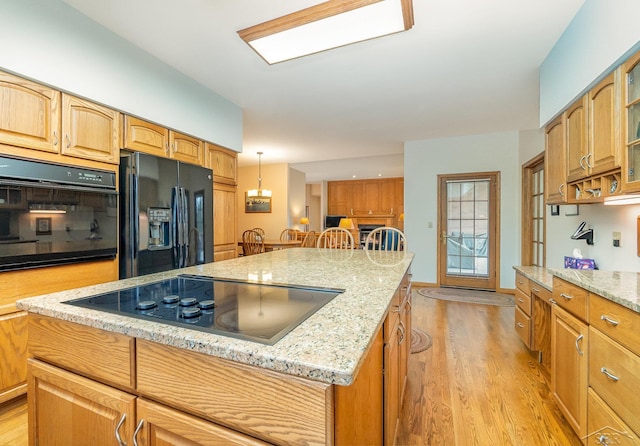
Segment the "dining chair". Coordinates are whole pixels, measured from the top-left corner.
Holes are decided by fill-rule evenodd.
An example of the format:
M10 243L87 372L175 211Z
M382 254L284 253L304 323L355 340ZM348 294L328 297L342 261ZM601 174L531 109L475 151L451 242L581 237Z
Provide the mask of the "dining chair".
M301 247L315 247L316 245L316 232L314 231L308 231L304 238L302 242Z
M339 249L354 249L355 244L353 236L349 230L338 227L336 228L329 228L324 230L319 236L316 245L317 248Z
M265 233L264 229L263 229L259 227L254 227L256 228L252 228L252 230L257 232L262 239L266 238L265 237Z
M379 227L369 233L366 239L364 249L368 250L387 251L402 251L407 249L406 237L402 231L393 227Z
M282 231L280 235L280 241L290 241L288 240L294 241L298 240L298 234L300 231L296 229L291 228L287 228Z
M250 255L259 254L265 252L264 245L264 237L260 235L257 231L253 230L247 230L242 234L243 248L243 255L246 256Z

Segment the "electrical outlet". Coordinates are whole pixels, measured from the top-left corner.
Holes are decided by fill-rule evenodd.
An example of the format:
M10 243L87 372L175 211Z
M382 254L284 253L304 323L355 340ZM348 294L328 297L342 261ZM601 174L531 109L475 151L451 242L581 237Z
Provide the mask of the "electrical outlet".
M612 236L613 240L613 246L616 247L620 247L621 245L621 232L613 232Z
M427 228L433 228L433 224L430 220L428 223L427 221Z

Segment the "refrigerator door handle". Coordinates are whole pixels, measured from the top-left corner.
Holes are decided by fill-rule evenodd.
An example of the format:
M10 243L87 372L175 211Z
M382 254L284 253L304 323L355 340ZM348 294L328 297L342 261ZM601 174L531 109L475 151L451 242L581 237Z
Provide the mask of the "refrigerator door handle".
M182 206L182 226L183 244L183 248L182 267L188 266L189 248L189 222L188 205L187 196L185 188L181 188Z
M180 200L178 186L172 188L171 210L172 216L172 222L171 224L174 241L173 246L173 264L174 268L179 267L181 257L180 244L181 246L180 221Z
M135 259L138 257L140 242L140 232L139 234L140 227L139 216L137 211L139 208L138 185L138 177L136 174L132 174L133 203L133 208L129 210L129 216L135 216L135 218L129 218L129 220L133 220L132 230L133 232L130 236L130 240L133 240L132 247L132 258Z

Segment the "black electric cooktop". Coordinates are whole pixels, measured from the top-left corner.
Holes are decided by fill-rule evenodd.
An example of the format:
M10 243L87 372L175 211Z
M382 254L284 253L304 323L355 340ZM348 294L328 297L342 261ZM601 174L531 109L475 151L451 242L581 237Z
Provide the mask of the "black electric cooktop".
M273 345L284 336L344 290L331 288L287 285L264 284L190 275L180 275L174 278L106 293L64 302L71 305L162 323Z

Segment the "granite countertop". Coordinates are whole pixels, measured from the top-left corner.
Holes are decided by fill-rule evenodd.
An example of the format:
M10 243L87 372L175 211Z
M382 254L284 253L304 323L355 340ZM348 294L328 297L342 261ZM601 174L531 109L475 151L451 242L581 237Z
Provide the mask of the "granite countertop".
M284 373L338 385L351 385L377 330L381 326L393 296L413 260L413 254L402 252L372 252L360 250L321 250L305 248L292 248L123 280L20 300L16 307L35 313L127 335ZM255 282L302 285L339 288L347 290L331 301L272 346L244 340L68 305L61 302L170 278L179 274L194 274Z
M634 272L628 272L593 270L559 269L551 269L536 267L515 266L515 270L520 272L529 278L544 286L544 282L555 276L619 304L636 312L640 313L640 273ZM547 288L552 290L552 279L551 286Z

